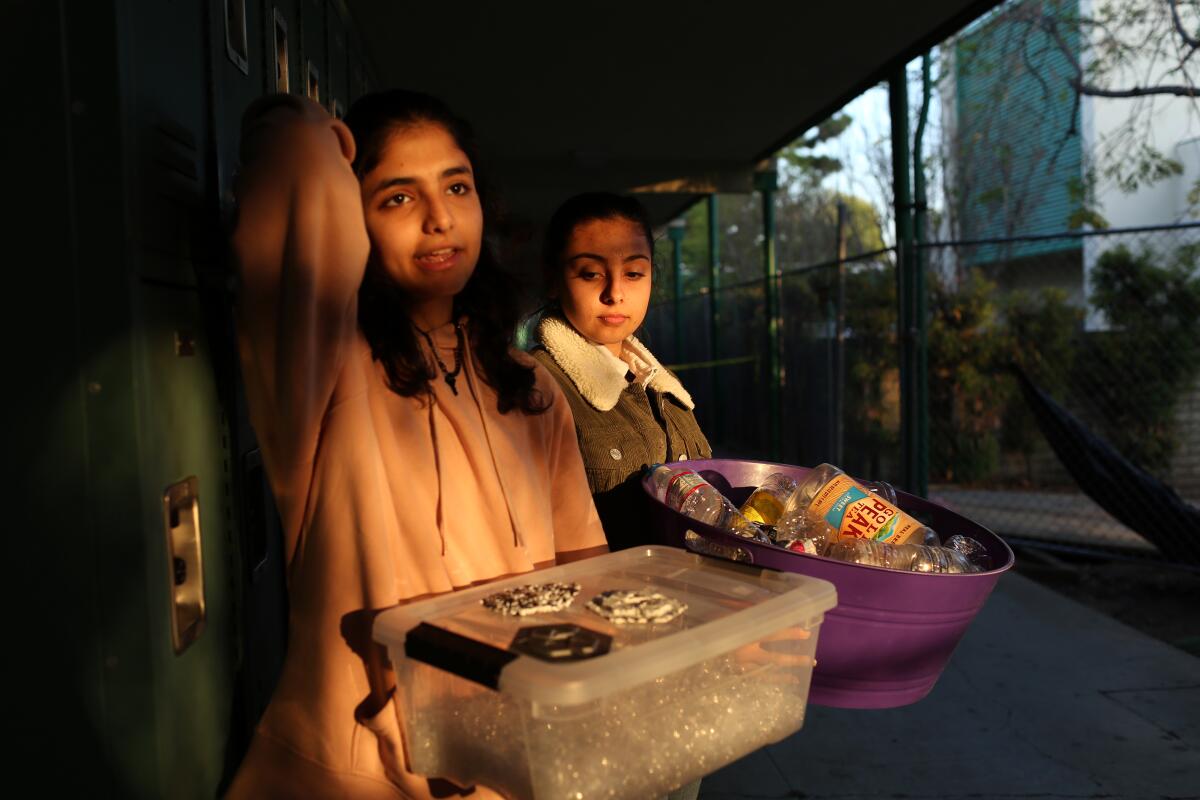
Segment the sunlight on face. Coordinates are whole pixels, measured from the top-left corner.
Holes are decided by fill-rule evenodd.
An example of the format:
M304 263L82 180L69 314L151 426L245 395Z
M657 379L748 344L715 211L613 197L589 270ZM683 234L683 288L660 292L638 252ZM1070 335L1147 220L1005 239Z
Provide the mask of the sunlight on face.
M385 146L377 165L362 180L362 194L367 230L371 243L371 256L412 299L415 307L432 301L447 303L466 286L479 258L483 225L482 210L470 161L445 128L435 124L420 124L397 130Z
M640 225L623 217L585 221L576 226L569 237L564 252L560 300L566 318L579 333L594 343L605 345L616 354L620 353L621 343L638 329L646 316L651 294L651 245Z

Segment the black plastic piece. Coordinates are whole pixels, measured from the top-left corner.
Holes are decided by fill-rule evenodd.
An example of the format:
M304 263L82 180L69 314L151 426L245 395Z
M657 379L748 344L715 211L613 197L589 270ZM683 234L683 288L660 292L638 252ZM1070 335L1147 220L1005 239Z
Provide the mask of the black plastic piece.
M581 660L605 654L611 649L612 637L576 624L563 623L523 627L519 629L511 645L511 650L552 662Z
M494 690L498 688L499 677L504 667L517 658L517 654L478 641L428 623L422 622L408 632L405 644L405 653L407 657L427 664Z

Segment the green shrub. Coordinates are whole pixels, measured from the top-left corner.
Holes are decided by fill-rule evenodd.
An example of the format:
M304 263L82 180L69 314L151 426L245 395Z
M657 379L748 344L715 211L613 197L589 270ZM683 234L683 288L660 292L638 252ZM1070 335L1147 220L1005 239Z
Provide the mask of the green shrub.
M1190 245L1178 249L1164 265L1160 263L1164 257L1145 248L1136 255L1123 245L1101 255L1093 273L1091 301L1106 318L1108 330L1089 335L1073 374L1079 393L1092 402L1104 436L1130 459L1153 472L1166 469L1176 448L1174 413L1181 396L1193 386L1200 371L1200 278L1197 274L1198 246Z
M1004 299L1004 316L1006 331L1006 359L1021 368L1040 387L1061 400L1067 392L1078 345L1077 341L1083 318L1082 310L1069 304L1064 289L1044 288L1037 292L1015 291ZM1041 435L1021 393L1013 385L1003 411L1000 444L1004 452L1018 453L1024 460L1027 481L1032 479L1032 457ZM1004 381L1011 381L1012 377L1004 376Z
M994 302L995 286L976 270L956 287L937 279L930 281L928 345L930 436L930 477L934 480L972 482L991 477L999 463L998 431L1001 427L1003 409L1012 390L1010 382L996 379L1004 363L1007 339Z
M845 321L847 329L846 380L844 401L845 433L844 451L850 468L872 476L881 474L884 462L897 451L899 436L899 394L896 327L896 283L893 269L872 268L849 268L846 275L846 297L852 299L847 305Z

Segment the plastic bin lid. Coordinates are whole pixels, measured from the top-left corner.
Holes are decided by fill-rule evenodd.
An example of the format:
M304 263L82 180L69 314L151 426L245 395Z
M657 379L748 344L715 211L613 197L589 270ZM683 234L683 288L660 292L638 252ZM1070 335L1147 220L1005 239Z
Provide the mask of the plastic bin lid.
M825 611L836 605L836 591L832 583L807 576L733 564L669 547L653 546L616 552L389 609L375 618L374 639L389 647L393 659L416 659L508 694L534 702L575 705L608 696L764 638L789 626L816 627ZM687 604L687 609L678 619L660 624L613 624L587 608L590 598L609 589L649 589ZM582 589L565 611L519 616L503 615L482 606L483 598L512 587L551 582L576 582Z

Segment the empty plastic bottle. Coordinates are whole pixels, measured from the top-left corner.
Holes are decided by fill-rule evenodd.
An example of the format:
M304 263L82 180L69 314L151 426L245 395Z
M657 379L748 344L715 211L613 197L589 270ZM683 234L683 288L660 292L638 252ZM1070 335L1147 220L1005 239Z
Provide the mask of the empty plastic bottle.
M977 567L979 571L986 571L992 569L992 559L983 544L972 538L959 534L951 537L944 542L944 547L956 551L965 557L969 562Z
M895 495L890 486L882 483L873 485L857 481L835 466L825 463L814 468L798 487L792 497L789 509L806 509L824 518L837 533L837 539L864 539L895 544L937 545L940 541L935 532L898 508L894 503Z
M717 528L730 531L744 538L764 540L765 536L759 528L746 519L726 497L702 477L690 469L653 464L650 469L656 497L671 508L690 518Z
M777 546L813 555L822 555L827 547L837 539L836 533L825 519L807 508L793 508L784 513L775 525L772 540Z
M881 567L897 570L926 573L945 573L952 574L978 572L982 570L960 552L946 547L911 544L891 544L870 539L844 538L828 546L824 556L852 563Z
M764 525L775 525L782 515L797 487L797 481L784 473L773 473L753 492L739 510L747 520Z

